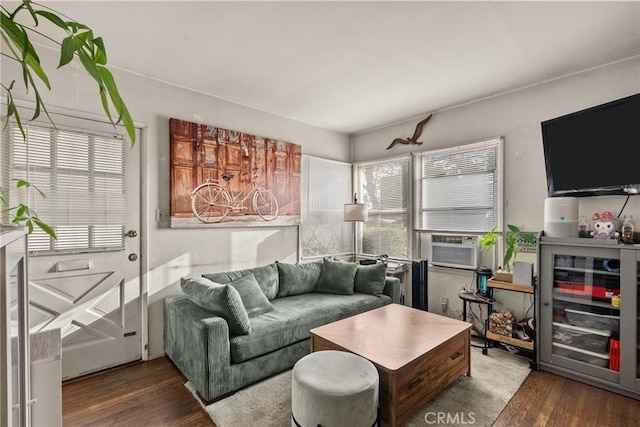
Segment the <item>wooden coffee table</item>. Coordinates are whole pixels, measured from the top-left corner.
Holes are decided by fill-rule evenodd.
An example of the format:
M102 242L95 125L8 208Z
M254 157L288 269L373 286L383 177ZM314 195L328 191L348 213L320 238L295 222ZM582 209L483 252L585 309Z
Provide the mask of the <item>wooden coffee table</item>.
M383 426L398 426L446 387L462 375L470 375L470 324L457 320L397 304L391 304L328 324L311 330L311 351L332 350L349 351L370 360L376 367L379 373L380 397L380 421Z

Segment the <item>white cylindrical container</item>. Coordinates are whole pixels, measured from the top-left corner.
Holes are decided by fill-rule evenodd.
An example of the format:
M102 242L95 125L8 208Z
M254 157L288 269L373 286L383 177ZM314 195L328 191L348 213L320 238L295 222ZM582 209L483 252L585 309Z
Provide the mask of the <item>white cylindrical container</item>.
M544 206L544 232L546 236L557 237L578 237L578 223L579 217L578 213L579 209L578 199L575 197L553 197L545 199Z

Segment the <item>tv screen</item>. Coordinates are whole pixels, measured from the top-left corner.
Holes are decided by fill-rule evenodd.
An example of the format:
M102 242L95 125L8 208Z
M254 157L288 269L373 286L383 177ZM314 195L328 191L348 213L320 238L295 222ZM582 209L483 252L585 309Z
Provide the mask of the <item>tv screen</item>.
M548 191L549 196L583 196L635 194L640 192L640 164L635 162L640 162L640 93L621 99L545 121L541 122Z

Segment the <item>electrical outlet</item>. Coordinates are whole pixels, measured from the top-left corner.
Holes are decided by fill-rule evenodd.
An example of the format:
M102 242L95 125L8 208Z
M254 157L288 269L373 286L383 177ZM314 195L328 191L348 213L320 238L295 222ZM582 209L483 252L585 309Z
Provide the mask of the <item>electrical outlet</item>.
M442 297L441 300L442 312L446 313L446 312L448 305L448 298L446 297Z

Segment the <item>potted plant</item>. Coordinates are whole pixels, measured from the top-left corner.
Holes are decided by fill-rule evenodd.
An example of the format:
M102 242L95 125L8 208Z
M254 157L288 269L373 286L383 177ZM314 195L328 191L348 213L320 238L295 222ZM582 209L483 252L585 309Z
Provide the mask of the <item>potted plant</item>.
M509 233L503 235L505 244L505 248L502 265L500 265L494 274L496 280L507 282L512 282L512 274L511 270L513 261L515 261L517 254L521 249L519 242L524 242L532 244L536 242L536 238L534 234L530 232L523 232L520 227L508 224ZM488 249L496 245L500 234L496 232L496 227L495 227L480 238L480 245L482 249Z
M35 103L34 111L29 119L21 115L21 109L14 99L14 92L17 88L17 77L6 84L0 82L0 87L6 100L6 109L3 113L3 126L6 127L10 119L15 122L23 137L26 141L25 124L38 118L42 112L53 123L40 91L45 88L51 91L51 85L47 74L41 63L36 47L29 38L33 34L41 35L58 46L60 53L59 68L69 65L77 57L77 62L96 81L105 115L112 124L123 124L133 146L135 142L135 125L127 107L120 94L114 77L107 66L107 56L103 39L95 35L91 28L68 17L42 4L34 3L30 0L22 0L12 11L0 5L0 34L4 42L2 55L3 60L16 62L20 67L20 75L25 91L24 95L30 94ZM0 220L8 220L3 214L8 213L10 224L15 225L25 225L30 234L36 226L55 239L54 229L42 221L34 210L24 203L20 203L15 206L9 206L8 189L0 187ZM34 185L23 179L14 180L16 189L32 189L45 199L46 195ZM47 22L60 32L56 35L40 32L39 23Z

